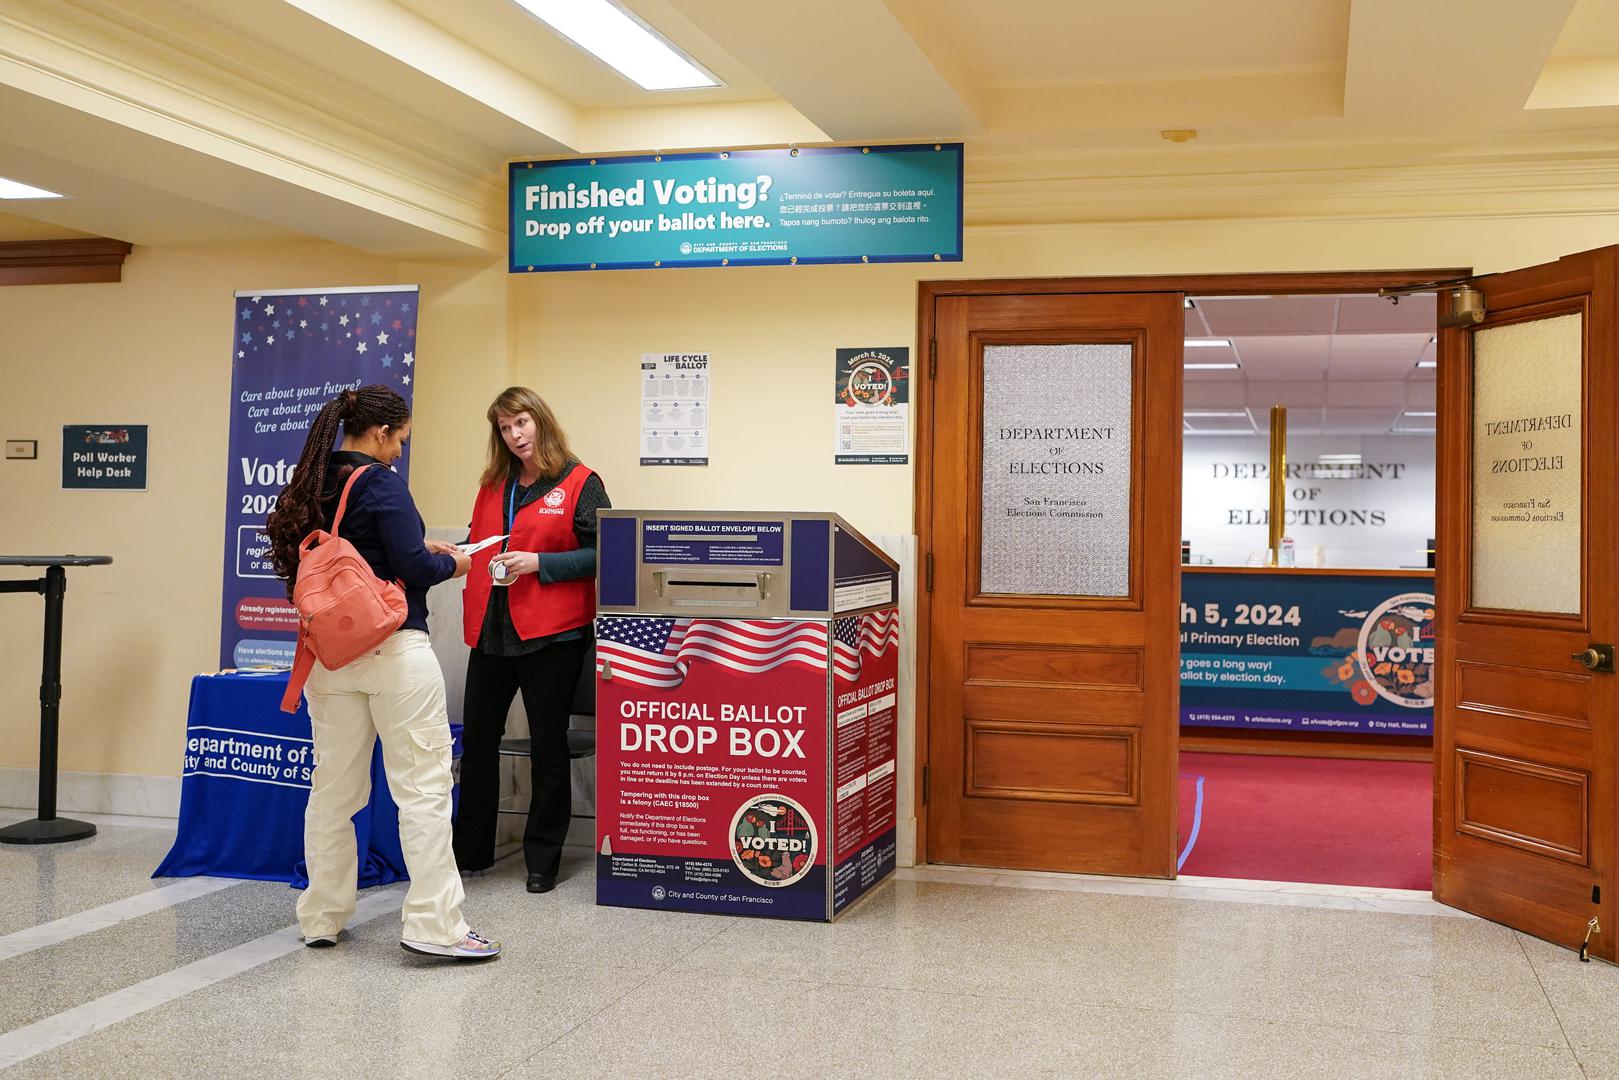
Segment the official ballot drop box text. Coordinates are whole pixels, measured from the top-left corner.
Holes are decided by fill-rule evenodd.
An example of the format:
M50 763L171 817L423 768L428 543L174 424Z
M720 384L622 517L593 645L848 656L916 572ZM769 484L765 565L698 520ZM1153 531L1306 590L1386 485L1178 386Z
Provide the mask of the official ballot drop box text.
M898 565L834 514L698 513L611 510L600 513L597 640L597 903L607 905L829 921L894 871L896 853Z

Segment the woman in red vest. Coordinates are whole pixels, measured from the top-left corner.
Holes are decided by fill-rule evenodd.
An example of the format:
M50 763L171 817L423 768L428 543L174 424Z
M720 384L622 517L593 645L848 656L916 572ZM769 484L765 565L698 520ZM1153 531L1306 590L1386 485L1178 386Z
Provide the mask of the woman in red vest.
M601 479L574 457L549 406L526 386L504 390L486 411L491 427L488 459L473 510L469 541L504 535L507 539L474 555L464 598L464 633L471 650L466 679L460 804L454 830L454 851L462 871L479 871L493 864L499 794L498 749L513 698L520 690L531 733L532 796L524 837L528 892L543 893L554 888L571 815L571 772L566 739L573 700L589 645L593 622L597 511L610 505Z

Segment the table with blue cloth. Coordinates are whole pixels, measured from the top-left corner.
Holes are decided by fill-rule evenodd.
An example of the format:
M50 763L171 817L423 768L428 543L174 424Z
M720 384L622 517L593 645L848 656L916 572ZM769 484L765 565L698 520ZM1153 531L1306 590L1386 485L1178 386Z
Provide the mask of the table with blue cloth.
M153 877L204 875L290 882L297 889L308 885L302 856L304 815L314 763L310 720L304 704L292 715L279 710L288 679L287 672L227 672L193 678L188 720L177 839ZM373 753L370 802L354 816L359 858L359 887L366 888L407 879L407 872L399 841L397 808L388 789L379 743ZM452 725L455 754L459 754L460 725Z

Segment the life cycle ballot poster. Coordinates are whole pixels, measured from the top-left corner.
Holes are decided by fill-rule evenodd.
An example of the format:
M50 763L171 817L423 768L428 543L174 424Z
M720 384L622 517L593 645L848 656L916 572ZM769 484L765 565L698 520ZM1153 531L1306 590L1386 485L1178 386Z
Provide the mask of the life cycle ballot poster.
M648 353L641 357L641 417L640 464L644 466L706 466L709 462L710 357L708 353Z
M908 460L909 348L836 349L835 430L835 464L906 464Z

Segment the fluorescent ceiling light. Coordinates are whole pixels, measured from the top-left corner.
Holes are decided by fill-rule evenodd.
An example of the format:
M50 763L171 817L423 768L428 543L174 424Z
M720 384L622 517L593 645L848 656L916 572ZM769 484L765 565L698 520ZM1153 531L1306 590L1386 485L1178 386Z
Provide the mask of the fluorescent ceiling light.
M1220 347L1228 348L1232 345L1229 339L1211 338L1209 339L1186 339L1184 343L1187 348L1216 348Z
M61 194L21 183L4 177L0 177L0 199L46 199L63 198Z
M628 12L609 0L515 0L519 4L579 47L591 53L646 90L668 90L719 86L719 82L681 54L667 41Z
M1249 414L1243 410L1236 411L1185 411L1184 418L1246 418Z
M1437 360L1421 360L1415 366L1420 369L1425 368L1437 368Z
M1344 453L1342 454L1321 454L1317 457L1321 463L1360 463L1362 459L1361 453Z
M1437 413L1431 410L1425 411L1418 411L1408 410L1403 413L1404 416L1413 417L1436 417Z
M1240 366L1237 362L1226 362L1198 363L1184 363L1184 370L1239 370Z

